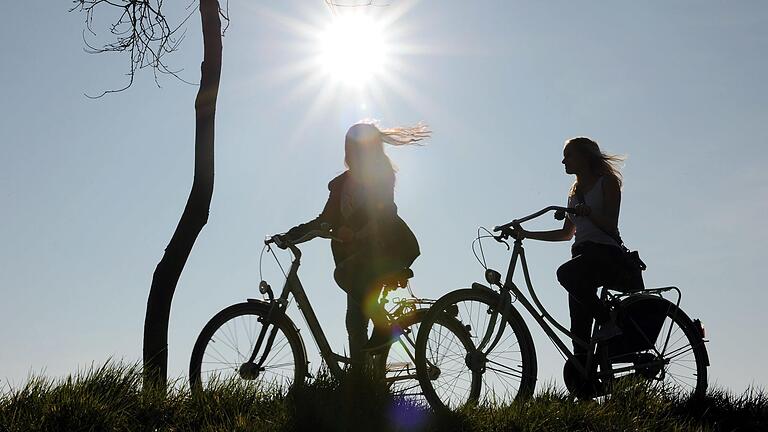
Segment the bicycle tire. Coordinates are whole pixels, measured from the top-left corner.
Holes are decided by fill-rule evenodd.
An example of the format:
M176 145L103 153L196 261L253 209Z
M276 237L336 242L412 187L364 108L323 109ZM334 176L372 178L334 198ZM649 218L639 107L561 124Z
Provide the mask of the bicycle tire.
M199 334L192 351L189 369L190 384L193 390L198 390L214 381L238 380L247 383L254 381L265 391L284 390L296 385L302 385L307 375L307 357L303 342L295 326L288 316L283 315L276 320L278 332L275 337L274 343L259 375L266 379L246 379L239 374L239 367L250 356L263 323L269 313L270 305L263 302L247 302L235 304L224 309L211 318ZM217 363L222 366L220 371L203 366ZM240 339L241 329L248 338L244 341ZM277 375L275 380L271 380L272 374ZM261 353L254 360L259 361ZM287 347L291 353L284 352ZM227 354L222 352L226 348Z
M470 364L476 365L476 355L470 356L470 350L474 353L482 325L476 325L482 320L474 320L470 315L476 311L480 316L484 314L491 315L499 303L499 294L489 289L473 289L456 290L445 295L433 304L421 325L416 344L417 375L426 399L435 411L455 410L465 404L472 404L486 401L505 404L515 399L530 397L534 392L537 373L536 352L530 332L522 317L514 308L510 307L506 317L500 314L496 315L505 326L503 332L512 331L500 341L519 347L516 358L509 358L507 352L502 349L488 353L483 367L479 368ZM436 326L444 315L453 316L469 332L473 344L466 353L456 353L454 349L445 349L451 351L451 356L461 355L464 364L462 372L465 377L468 372L479 385L460 390L458 395L452 395L441 389L449 385L449 391L461 383L461 375L449 383L436 383L440 377L430 376L429 368L434 362L436 367L440 368L439 347L430 347L431 333L436 332L436 340L443 341ZM514 395L509 392L509 379L503 377L504 384L499 384L496 375L513 376L512 370L520 378ZM510 369L506 371L499 369L507 366L494 360L512 361L518 364L520 370ZM515 340L508 341L513 334ZM498 344L495 348L505 348ZM465 305L467 310L461 311ZM490 362L493 367L487 367Z

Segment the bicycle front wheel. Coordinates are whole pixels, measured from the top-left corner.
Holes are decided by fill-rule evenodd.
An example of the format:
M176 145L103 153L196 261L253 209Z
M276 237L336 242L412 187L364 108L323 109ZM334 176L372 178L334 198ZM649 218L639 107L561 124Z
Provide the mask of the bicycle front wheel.
M518 312L507 303L506 307L500 301L500 296L491 290L461 289L447 294L437 301L430 309L420 328L416 344L417 374L426 399L435 410L454 410L468 403L489 403L505 405L519 397L527 397L533 394L537 371L536 355L530 332ZM445 326L452 322L459 323L470 344L458 339L455 332Z
M194 346L190 362L190 384L195 391L219 383L236 381L248 386L254 386L264 391L284 391L294 385L301 385L307 373L307 363L305 349L297 330L289 318L283 315L269 324L261 348L254 361L258 362L267 345L266 340L272 331L277 330L270 350L260 370L254 370L252 363L244 366L253 351L257 340L266 322L270 306L266 304L249 302L232 305L215 315L202 330Z
M421 325L427 314L428 309L418 309L401 317L393 324L401 333L394 343L374 356L374 364L394 396L406 400L415 405L428 407L429 403L426 398L418 380L416 365L417 361L416 352L416 340ZM469 334L457 320L449 317L440 320L441 330L450 335L450 339L456 341L462 345L462 349L467 350L471 348L472 344ZM474 385L479 388L479 378Z

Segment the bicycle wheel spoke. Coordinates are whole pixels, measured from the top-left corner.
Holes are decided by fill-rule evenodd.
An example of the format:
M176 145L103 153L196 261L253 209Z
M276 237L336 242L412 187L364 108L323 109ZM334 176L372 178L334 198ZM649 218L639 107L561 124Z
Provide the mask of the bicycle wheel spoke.
M286 363L274 364L267 366L262 367L266 370L276 369L283 368L287 366L291 366L291 367L295 364L290 362L284 362Z
M669 354L665 357L669 360L693 351L693 347L690 345L686 346L688 347L683 347L679 348L672 352L674 354L670 355Z
M209 345L210 348L219 356L218 359L223 363L232 363L225 360L227 356L224 355L219 352L216 346L212 345Z
M498 366L493 368L486 365L486 369L501 373L510 376L517 378L522 378L522 372L519 372L512 368L506 366L500 363L490 361L487 362L491 364ZM506 370L500 368L502 368L508 369Z

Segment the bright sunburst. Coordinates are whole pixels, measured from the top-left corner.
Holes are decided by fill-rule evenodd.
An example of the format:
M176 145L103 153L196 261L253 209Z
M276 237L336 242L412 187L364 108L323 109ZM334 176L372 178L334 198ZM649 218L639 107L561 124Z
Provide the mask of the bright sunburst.
M306 113L292 133L297 136L318 117L329 115L329 108L346 124L364 118L393 117L392 102L397 100L397 106L409 105L423 107L428 104L415 84L420 78L418 72L408 64L406 57L427 52L424 46L419 47L406 39L410 29L402 18L417 0L402 1L393 0L384 7L367 7L335 8L325 9L317 7L302 8L303 18L274 12L269 8L260 9L275 26L274 53L288 61L273 70L271 76L277 81L291 84L282 103L300 103Z
M319 39L319 62L325 72L331 78L343 84L362 86L370 83L376 76L384 71L389 53L389 49L384 30L380 24L367 15L361 14L337 16L321 33Z

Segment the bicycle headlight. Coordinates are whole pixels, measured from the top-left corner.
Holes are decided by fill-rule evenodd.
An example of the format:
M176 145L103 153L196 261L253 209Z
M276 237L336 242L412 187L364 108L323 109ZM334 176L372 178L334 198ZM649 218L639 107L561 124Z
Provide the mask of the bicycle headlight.
M271 291L271 287L269 285L266 281L262 280L259 285L259 291L261 294L265 294Z
M501 274L498 272L492 269L487 269L485 272L485 278L488 283L492 285L495 285L500 286L501 284Z

